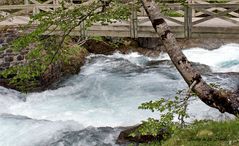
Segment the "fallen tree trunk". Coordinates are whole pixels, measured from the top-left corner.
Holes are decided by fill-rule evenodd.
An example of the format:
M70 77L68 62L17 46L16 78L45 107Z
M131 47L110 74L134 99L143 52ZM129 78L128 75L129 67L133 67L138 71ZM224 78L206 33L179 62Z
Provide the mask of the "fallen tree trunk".
M218 90L213 88L206 83L202 78L199 72L193 68L191 64L183 53L174 36L166 22L161 15L159 6L156 4L154 0L141 0L141 1L146 12L153 26L159 37L162 41L165 47L165 51L167 52L171 59L173 63L184 79L188 86L192 88L192 89L203 102L210 106L218 109L221 113L227 112L236 116L238 116L239 112L239 95L234 92L226 90Z

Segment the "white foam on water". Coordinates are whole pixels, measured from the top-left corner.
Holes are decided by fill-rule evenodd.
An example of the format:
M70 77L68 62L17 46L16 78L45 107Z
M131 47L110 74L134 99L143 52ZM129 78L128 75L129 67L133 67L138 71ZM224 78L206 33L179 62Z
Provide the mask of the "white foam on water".
M188 49L183 51L189 61L196 62L210 66L214 72L239 72L239 44L227 44L217 49L211 50L209 50L201 48L196 48ZM169 59L168 55L166 54L164 54L159 58L164 59Z
M207 65L211 67L214 72L239 72L239 44L227 44L217 49L211 50L200 48L194 48L183 50L183 52L189 60L189 61L196 62L198 63ZM166 53L162 53L159 57L148 57L135 52L128 54L122 54L118 52L114 54L107 57L116 58L121 58L127 60L132 63L139 66L145 65L146 62L151 61L164 60L168 60L170 59L168 55Z
M3 113L7 113L10 111L8 110L10 106L23 102L20 98L22 98L23 95L20 93L14 90L8 89L5 88L0 86L0 114Z
M55 90L49 90L42 92L23 95L13 90L9 90L2 87L0 89L0 114L8 114L25 116L33 119L28 119L20 120L16 118L10 118L0 117L0 145L8 145L13 146L18 144L17 138L20 146L26 146L36 144L40 142L46 142L51 138L63 131L80 129L80 127L69 121L74 121L83 127L92 126L98 127L101 126L127 126L136 124L150 117L154 117L159 118L159 114L146 111L138 110L138 106L143 102L154 100L161 98L169 98L173 97L178 89L182 89L187 87L177 71L169 65L160 66L160 64L152 67L146 65L148 61L158 61L168 59L167 55L163 53L160 57L154 58L146 57L137 53L133 53L125 55L116 52L115 54L106 56L104 55L90 55L86 64L82 68L81 73L72 77L60 85L62 86ZM239 59L239 44L230 44L211 51L199 48L195 48L183 51L190 60L208 65L215 71L238 71ZM220 118L221 114L217 110L210 108L198 100L190 104L190 114L192 119L216 118ZM25 95L26 101L20 100Z
M40 120L36 120L30 119L26 117L10 115L0 115L0 145L3 146L25 146L50 145L50 140L55 139L59 136L59 134L65 131L79 130L83 127L77 123L72 121L68 121L64 122L60 121L55 122Z
M46 91L41 93L37 93L31 94L27 96L27 101L16 104L9 107L9 113L19 115L24 115L36 119L44 119L53 121L64 120L73 120L78 122L85 126L126 126L136 124L143 119L145 119L149 116L155 116L151 112L143 111L138 110L137 108L142 102L154 99L160 95L151 94L150 91L152 87L147 87L150 83L143 85L145 81L141 79L141 81L135 79L135 82L131 81L131 83L127 83L127 79L124 80L113 77L106 76L101 79L92 78L77 85L64 87L56 90L50 91ZM160 84L160 82L155 82L151 81L152 84ZM87 82L89 85L83 84ZM156 92L160 93L160 90Z

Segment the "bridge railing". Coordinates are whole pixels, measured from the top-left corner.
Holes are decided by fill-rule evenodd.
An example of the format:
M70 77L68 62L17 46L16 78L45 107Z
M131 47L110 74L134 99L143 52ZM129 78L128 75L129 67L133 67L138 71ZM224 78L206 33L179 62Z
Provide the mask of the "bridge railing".
M184 31L184 38L191 38L196 36L200 34L206 33L210 33L214 35L219 34L225 35L223 34L233 33L233 31L238 34L239 30L239 0L226 0L220 3L213 1L209 2L206 0L188 0L188 4L184 6L172 0L164 0L166 8L167 8L168 12L164 14L164 18L169 21L173 22L174 24L172 28L177 34L180 38ZM215 27L212 27L213 20L216 23L222 23L221 26L219 24L215 24ZM146 17L145 20L139 20L139 24L147 21ZM141 14L145 15L147 14L141 12Z
M171 22L173 31L181 38L189 38L193 37L199 33L203 33L206 31L211 31L214 33L227 33L227 28L223 29L216 27L208 29L206 25L212 20L216 18L217 19L223 20L223 22L228 23L228 28L232 29L232 26L238 33L239 29L239 0L227 0L223 3L210 3L205 0L188 0L188 5L183 6L179 3L176 3L175 0L163 0L164 2L167 1L161 8L166 8L166 11L163 11L165 19ZM36 0L24 0L24 3L16 5L6 5L0 6L0 22L8 19L15 16L20 16L33 15L38 13L42 11L53 11L60 6L60 2L63 0L49 0L40 3ZM130 35L133 38L142 37L145 35L142 35L144 31L148 31L148 27L144 27L149 21L143 9L139 13L136 9L134 5L132 5L132 14L128 22ZM80 3L80 0L69 0L66 2L69 6L72 5L76 5ZM136 0L131 1L136 2ZM81 26L82 28L85 26Z
M233 33L238 34L239 28L239 1L237 0L231 0L225 3L210 3L200 0L193 0L195 1L188 5L187 12L188 16L187 17L187 37L189 38L193 37L198 34L203 32L206 29L208 34L210 32L216 34L220 33L221 35L228 34L229 28L233 38ZM211 27L210 29L209 25L212 24L212 22L214 26L213 28Z

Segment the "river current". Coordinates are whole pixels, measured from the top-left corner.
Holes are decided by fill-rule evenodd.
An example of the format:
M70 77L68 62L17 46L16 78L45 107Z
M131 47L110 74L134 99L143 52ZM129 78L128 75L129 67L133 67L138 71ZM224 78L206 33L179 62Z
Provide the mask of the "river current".
M20 93L16 91L0 87L0 146L107 146L116 145L115 141L122 127L137 124L150 117L160 118L159 113L152 113L148 111L138 110L138 106L144 102L161 98L172 98L178 90L188 88L180 75L172 64L167 55L162 53L160 56L152 58L141 55L137 53L131 53L126 55L115 52L113 55L97 55L93 54L88 57L86 63L82 68L80 73L64 80L56 86L56 89L49 90L42 92L26 94ZM239 44L229 44L211 51L201 48L187 49L183 51L190 61L206 65L210 67L211 71L200 70L203 74L203 78L209 82L214 82L226 88L237 90L239 82L239 76L235 73L239 71ZM197 119L211 119L218 120L233 117L228 114L221 114L216 110L208 107L199 100L193 100L190 104L189 109L190 117L189 121ZM235 72L228 75L226 72Z

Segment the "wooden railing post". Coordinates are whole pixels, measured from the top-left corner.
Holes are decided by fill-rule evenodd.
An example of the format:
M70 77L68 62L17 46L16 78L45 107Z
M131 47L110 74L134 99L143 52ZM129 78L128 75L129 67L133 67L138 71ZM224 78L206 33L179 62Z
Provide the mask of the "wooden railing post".
M189 3L186 7L185 5L184 16L184 34L185 38L190 39L192 36L192 16L193 18L192 13L192 8Z
M24 4L27 5L29 4L29 1L28 0L24 0Z
M130 34L131 38L137 38L138 36L138 25L137 12L136 7L135 3L136 5L136 0L134 0L132 6L132 12L130 22Z
M187 5L185 6L184 7L184 37L188 39L188 5Z
M59 1L57 0L53 0L53 5L59 5Z
M59 6L59 1L57 0L53 0L53 10L56 10L57 6L58 4Z
M188 0L188 4L190 5L191 4L195 4L195 0ZM195 17L195 13L196 13L194 9L192 9L192 17Z
M85 26L85 22L83 21L80 25L80 35L83 39L86 38L86 31L85 28L86 30Z
M192 8L189 4L188 11L188 38L189 40L192 36L192 20L193 14L192 16L193 11L192 13Z
M29 5L29 0L24 0L24 5ZM28 9L24 12L26 12L26 16L29 12L29 10Z

